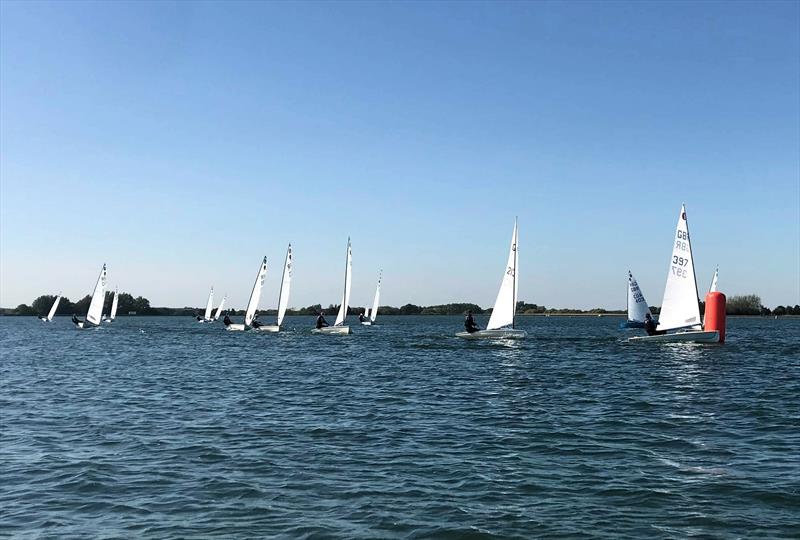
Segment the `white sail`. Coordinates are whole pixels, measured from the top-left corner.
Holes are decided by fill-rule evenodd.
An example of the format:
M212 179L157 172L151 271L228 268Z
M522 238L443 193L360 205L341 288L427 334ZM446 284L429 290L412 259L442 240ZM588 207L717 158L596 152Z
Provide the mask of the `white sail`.
M293 264L292 259L292 251L291 244L289 244L286 257L279 295L277 319L277 325L280 326L283 320L288 306L290 291Z
M644 322L646 314L651 314L647 303L635 279L629 270L628 277L628 296L627 309L628 315L627 317L629 321Z
M352 266L352 256L350 239L348 238L346 262L344 288L342 300L340 307L334 326L342 326L346 318L349 305L352 276L351 274Z
M227 298L226 294L221 301L217 309L214 314L213 320L218 320L220 316L225 303Z
M118 291L116 287L115 288L114 295L112 301L112 302L109 319L112 321L115 319L118 306Z
M47 316L46 320L48 321L52 321L56 313L59 304L61 299L61 295L59 294L56 298Z
M211 316L213 307L213 301L214 291L212 286L208 298L207 303L204 314L204 320L211 320Z
M374 299L373 304L371 310L367 307L367 315L370 319L371 322L375 322L378 310L380 297L381 281L381 273L379 273L379 277L377 285Z
M682 205L675 234L668 275L658 323L658 330L671 330L699 325L701 323L697 290L685 205Z
M264 282L267 272L267 259L265 255L260 266L248 304L245 315L245 325L249 326L253 320L260 298Z
M518 265L518 230L517 221L515 221L507 265L496 300L495 304L487 326L487 330L492 330L514 325L514 321L517 301Z
M718 290L717 281L718 283L718 266L715 270L712 280L711 286L710 287L709 292L717 292Z
M104 264L95 286L89 308L86 317L86 321L94 325L98 325L101 323L102 313L105 297L105 290L107 273L105 264Z

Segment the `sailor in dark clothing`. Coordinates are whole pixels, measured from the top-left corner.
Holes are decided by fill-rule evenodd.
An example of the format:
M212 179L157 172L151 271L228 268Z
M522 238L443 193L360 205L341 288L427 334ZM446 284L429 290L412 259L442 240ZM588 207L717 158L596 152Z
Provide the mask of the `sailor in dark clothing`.
M479 331L480 329L475 322L473 318L472 312L473 311L469 310L466 317L464 322L465 330L469 333L473 333Z
M223 322L226 327L233 323L232 322L228 314L229 313L226 313L223 319Z
M657 327L655 322L651 317L650 313L646 313L645 317L644 326L645 330L649 336L658 335L662 335L666 333L665 331L659 331L655 328Z
M80 321L77 316L78 315L73 314L72 318L72 322L77 326L80 322Z
M363 314L359 314L358 319L359 317L359 322L363 323L366 319L365 318L365 313L361 313Z
M316 329L320 329L324 327L328 327L329 325L328 323L321 312L319 312L318 315L316 322Z
M253 318L250 325L253 328L257 328L261 326L262 326L262 324L259 320L258 322L258 314L256 314Z

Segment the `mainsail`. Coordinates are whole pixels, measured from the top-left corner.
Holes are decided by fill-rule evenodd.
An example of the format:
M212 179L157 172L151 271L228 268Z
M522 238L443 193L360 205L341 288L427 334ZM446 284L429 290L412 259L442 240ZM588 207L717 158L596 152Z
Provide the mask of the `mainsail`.
M288 306L292 273L293 262L292 261L292 251L291 244L289 244L286 257L279 295L277 319L277 325L280 326L283 320Z
M58 294L46 318L47 321L52 321L56 313L59 304L61 299L61 297L60 293Z
M115 288L114 294L113 296L109 319L112 321L115 319L118 306L118 291L116 287Z
M513 327L514 323L518 292L518 248L518 230L517 221L515 221L507 265L496 300L495 304L487 326L487 330L492 330L509 326Z
M266 275L267 271L267 259L265 255L260 266L248 304L245 316L245 325L249 326L254 318L257 307L260 300L261 293Z
M213 320L218 320L221 314L222 310L227 298L226 294L221 301L214 315Z
M718 290L717 281L718 283L718 266L715 270L712 280L711 286L710 287L709 292L717 292Z
M342 326L346 318L349 305L352 278L351 274L352 266L352 256L350 239L348 237L345 275L343 297L337 317L334 326Z
M700 316L695 272L693 262L685 205L682 205L677 225L667 280L658 323L658 330L671 330L699 325L701 321Z
M379 277L377 285L374 299L372 309L367 308L367 315L371 322L375 322L378 310L379 304L381 284L381 274L379 271Z
M204 320L211 320L211 316L213 307L213 301L214 291L212 285L208 298L207 303L204 314Z
M99 325L102 317L102 311L105 298L105 290L107 273L105 264L104 264L95 286L90 304L86 318L86 321L94 325Z
M628 277L628 300L627 304L628 318L629 321L644 322L646 314L651 314L647 303L639 287L637 282L629 270Z

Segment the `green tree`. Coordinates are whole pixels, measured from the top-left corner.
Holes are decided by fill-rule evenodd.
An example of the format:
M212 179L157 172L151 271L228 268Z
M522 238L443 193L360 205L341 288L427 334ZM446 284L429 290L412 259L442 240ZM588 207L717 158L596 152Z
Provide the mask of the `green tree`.
M83 316L87 314L89 306L91 302L91 295L87 295L81 299L73 304L73 313Z
M37 315L37 311L30 306L24 304L20 304L15 308L14 313L18 315L22 315L26 316L33 315Z
M759 315L761 312L761 308L762 304L759 296L754 294L747 295L733 296L726 301L726 313L730 315Z

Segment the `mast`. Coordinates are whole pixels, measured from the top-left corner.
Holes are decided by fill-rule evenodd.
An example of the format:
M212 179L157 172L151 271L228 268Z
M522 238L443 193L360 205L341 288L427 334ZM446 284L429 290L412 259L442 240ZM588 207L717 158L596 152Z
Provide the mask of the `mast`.
M514 253L514 258L512 298L513 303L512 314L512 329L515 329L515 323L517 296L516 290L517 286L517 278L518 242L518 217L515 216L514 241L513 247Z

